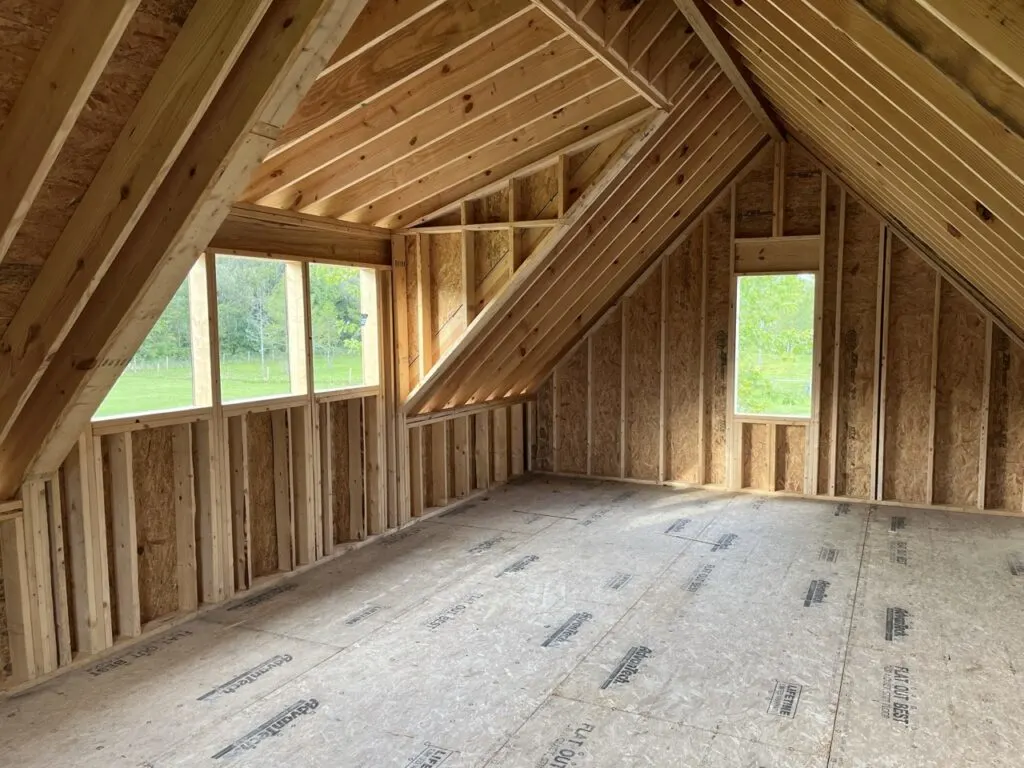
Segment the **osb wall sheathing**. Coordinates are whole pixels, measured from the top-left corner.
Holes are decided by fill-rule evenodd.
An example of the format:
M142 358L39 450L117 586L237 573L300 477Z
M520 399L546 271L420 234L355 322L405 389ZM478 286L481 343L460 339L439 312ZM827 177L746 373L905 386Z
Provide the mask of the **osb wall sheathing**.
M820 234L820 199L822 179L821 169L817 162L798 145L787 143L784 170L782 234L786 236L815 235Z
M431 283L430 287L431 303L430 312L431 324L434 334L433 342L435 346L433 358L435 360L454 345L465 330L463 318L462 251L461 234L438 234L425 236L429 246L430 271Z
M727 414L731 408L727 394L731 331L730 327L731 237L731 218L729 197L725 194L705 216L708 229L708 252L705 349L705 389L704 416L706 453L705 483L718 485L725 484L727 452L726 439Z
M662 278L660 268L656 270L624 303L627 333L626 338L625 363L627 372L625 405L626 411L625 435L626 439L626 477L655 481L659 479L659 441L661 374L661 306Z
M774 145L769 144L760 152L747 173L736 183L736 237L770 237L773 232L774 157L775 153Z
M559 189L556 166L549 166L531 175L515 180L516 190L516 201L515 220L524 221L557 218L558 190Z
M668 259L667 275L666 334L665 378L666 424L666 472L669 480L694 483L700 482L703 457L699 438L701 399L701 368L699 363L702 349L701 331L703 288L703 226L698 226L695 231Z
M471 233L473 244L475 283L474 287L476 299L475 307L478 312L496 296L500 293L511 277L512 271L509 236L507 231L481 231Z
M329 512L333 515L334 543L339 544L348 540L348 534L352 512L349 488L355 478L350 477L349 444L349 405L347 401L331 403L330 410L331 454L331 464L333 496L333 509Z
M622 321L621 310L616 308L607 321L596 330L592 337L591 362L592 399L591 422L591 471L593 475L605 477L620 477L621 459L622 346Z
M141 620L143 624L176 612L178 607L176 516L174 502L174 468L172 444L173 427L135 431L132 436L132 464L135 498L139 593Z
M467 218L466 223L492 223L505 222L509 220L509 210L508 189L502 189L487 196L469 201L466 206Z
M998 328L993 331L990 403L986 476L986 507L1020 512L1024 507L1024 423L1024 349L1010 341Z
M766 424L744 423L740 425L741 455L741 487L762 490L772 490L774 484L769 474L769 436L770 426Z
M556 401L558 442L556 470L561 472L587 473L587 416L588 374L587 343L582 343L556 369L557 389L555 393Z
M986 319L953 285L943 280L941 290L937 348L939 352L936 383L933 503L960 506L975 506L978 500L982 423L982 406L985 375Z
M872 430L875 408L875 344L879 256L879 221L863 204L848 194L843 244L842 301L840 316L841 331L838 397L836 495L867 499L872 497L871 479L874 460Z
M836 312L839 278L839 245L842 208L842 189L830 179L827 186L826 199L824 273L818 278L822 280L823 303L821 343L821 359L819 401L820 424L818 465L820 469L817 485L817 493L824 495L829 494L830 468L834 439L832 432L832 422L835 405L833 394L836 382L835 371L835 362L837 351L835 342L836 326Z
M936 283L934 271L902 242L893 236L891 244L889 296L887 302L887 343L886 348L883 498L916 503L928 503L928 484L929 430L931 406L932 332Z
M807 444L807 427L800 425L778 425L776 429L775 446L775 468L776 476L773 480L772 490L777 490L798 493L804 493L804 487Z
M537 435L536 439L537 449L537 466L540 471L552 471L554 467L554 387L550 376L541 386L538 392L537 419ZM497 434L492 421L492 436Z
M65 143L0 268L0 331L7 326L44 259L49 254L82 196L92 181L157 68L171 46L195 0L150 0L143 3L133 17ZM37 2L11 2L0 4L0 23L4 26L5 44L0 56L0 124L6 118L62 3L55 0Z
M253 577L270 575L279 569L276 518L274 450L274 436L271 413L251 413L247 415L248 453L248 505L250 529L250 540Z

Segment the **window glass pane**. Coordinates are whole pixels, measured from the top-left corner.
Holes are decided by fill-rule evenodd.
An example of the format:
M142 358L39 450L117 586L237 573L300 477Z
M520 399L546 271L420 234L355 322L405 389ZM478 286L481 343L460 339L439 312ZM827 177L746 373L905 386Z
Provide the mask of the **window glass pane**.
M793 275L759 275L739 277L737 295L736 413L747 415L771 415L810 418L811 401L814 331L815 276L811 274Z
M290 394L292 390L289 372L285 262L218 255L216 261L218 326L219 330L222 401L227 402Z
M361 270L357 268L317 264L310 264L309 271L314 380L316 391L320 391L364 384L363 363L363 332L368 316L361 303Z
M148 335L95 414L97 418L189 407L193 405L193 376L191 348L188 280L186 278Z

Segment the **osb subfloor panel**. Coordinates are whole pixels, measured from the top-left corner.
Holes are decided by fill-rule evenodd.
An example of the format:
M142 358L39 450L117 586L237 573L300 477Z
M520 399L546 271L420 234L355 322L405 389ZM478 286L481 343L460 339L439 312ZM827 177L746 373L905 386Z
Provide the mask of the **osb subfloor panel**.
M110 659L0 704L0 755L11 766L323 766L628 768L632 766L742 768L1019 766L1024 744L1024 692L1015 676L1024 666L1024 521L1000 518L541 478L513 485L326 565L282 586L192 622Z

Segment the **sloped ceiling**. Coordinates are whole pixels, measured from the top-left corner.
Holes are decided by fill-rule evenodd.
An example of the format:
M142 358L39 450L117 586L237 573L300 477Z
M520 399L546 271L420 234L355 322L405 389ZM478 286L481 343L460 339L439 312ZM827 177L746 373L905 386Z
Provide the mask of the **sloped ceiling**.
M956 0L709 0L708 5L758 86L790 130L818 154L826 164L884 214L910 232L920 244L971 285L997 319L1020 339L1024 328L1024 70L1022 56L1024 11L1017 2Z

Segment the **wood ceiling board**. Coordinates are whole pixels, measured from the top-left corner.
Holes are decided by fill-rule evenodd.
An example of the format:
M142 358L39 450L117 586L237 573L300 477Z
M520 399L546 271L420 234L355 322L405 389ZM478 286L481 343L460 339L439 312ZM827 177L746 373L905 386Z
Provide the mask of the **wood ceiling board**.
M272 4L193 135L166 176L158 192L93 295L80 322L75 324L29 399L7 439L0 444L0 491L10 496L28 470L46 474L58 466L191 267L228 212L227 201L236 199L252 170L273 145L272 135L295 107L364 5L361 0L279 0Z
M501 313L500 321L492 322L492 332L488 339L462 354L459 367L452 371L444 394L437 394L427 405L431 408L443 407L448 401L465 402L472 396L477 377L486 373L498 373L495 367L512 351L524 354L532 326L530 320L539 307L542 311L558 302L560 292L575 284L590 262L588 248L606 232L619 234L614 227L628 227L633 217L640 214L649 196L675 176L671 165L661 160L682 150L694 128L703 124L709 105L730 111L735 105L728 82L711 62L701 73L695 88L700 95L672 112L666 122L616 186L586 218L577 221L556 245L542 279L534 280L520 292Z
M347 62L317 81L281 134L274 152L280 151L318 131L323 130L382 91L396 87L432 66L435 62L464 48L501 25L509 23L532 10L525 0L452 0L450 2L359 56Z
M679 13L672 0L657 0L657 2L648 1L642 4L640 13L634 19L627 31L626 57L627 65L632 69L640 68L642 60L660 34Z
M770 136L777 141L783 141L783 134L771 112L770 108L752 86L728 38L719 27L713 15L703 0L674 0L677 6L689 22L693 29L752 111L764 124Z
M686 179L667 199L655 198L645 209L633 237L617 237L605 255L615 258L596 257L588 265L589 272L579 282L589 290L567 288L566 299L547 308L542 319L534 322L536 344L526 347L521 361L515 361L502 385L483 395L488 398L503 390L518 391L534 385L546 375L564 351L576 343L655 259L670 242L690 225L693 220L731 180L764 143L766 133L744 105L728 116L678 170ZM598 272L602 260L606 266Z
M562 30L537 9L503 25L473 43L444 58L395 89L386 90L370 97L365 104L290 148L277 152L261 165L243 196L243 200L268 205L275 199L274 193L300 181L348 151L354 151L376 137L404 125L435 105L476 85L544 48L562 34Z
M404 172L409 160L457 133L456 141L467 149L473 147L473 126L481 137L495 137L503 126L510 131L520 121L560 100L558 93L566 93L566 89L587 88L589 83L577 70L587 68L595 81L603 84L610 81L610 75L570 38L561 37L515 66L504 70L472 87L464 89L406 122L347 152L278 195L271 195L263 202L268 206L316 210L313 204L396 166L398 171ZM550 95L539 92L550 85L555 87ZM360 202L372 202L372 198L360 197ZM342 146L351 146L347 139Z
M13 107L3 120L0 136L0 262L4 258L30 207L138 6L140 0L119 0L94 7L84 3L65 3L33 65Z
M160 184L228 74L269 4L269 0L202 0L197 3L58 240L0 342L6 353L0 353L0 439L4 436L35 383L84 308L93 290L156 192Z
M480 187L475 178L479 173L488 178L503 176L580 140L591 132L616 123L642 110L644 106L630 89L618 80L593 93L588 94L524 126L496 141L491 142L474 153L460 155L450 160L459 171L451 174L452 168L442 167L420 178L416 182L345 215L345 219L394 228L403 225L407 217L412 218L408 211L422 204L434 206L435 195L451 190L457 199Z

